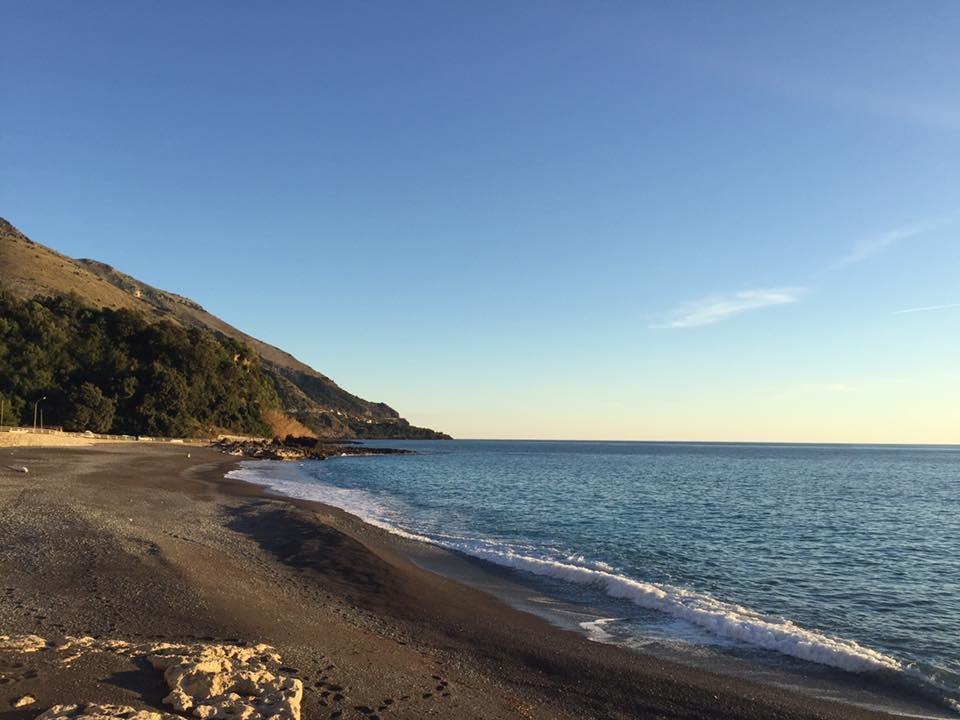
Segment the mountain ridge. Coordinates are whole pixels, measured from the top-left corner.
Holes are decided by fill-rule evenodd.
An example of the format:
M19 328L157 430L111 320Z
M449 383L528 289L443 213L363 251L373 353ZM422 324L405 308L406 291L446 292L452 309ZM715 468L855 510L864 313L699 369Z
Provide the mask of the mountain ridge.
M354 438L439 438L448 436L433 430L412 426L386 403L368 401L345 390L328 377L281 349L252 336L227 323L187 297L152 286L120 271L108 264L88 258L71 258L29 238L4 218L0 218L0 290L20 299L29 299L37 296L74 294L88 304L101 308L137 310L151 320L166 320L187 328L196 327L224 335L247 345L259 356L264 370L273 381L285 412L321 437Z

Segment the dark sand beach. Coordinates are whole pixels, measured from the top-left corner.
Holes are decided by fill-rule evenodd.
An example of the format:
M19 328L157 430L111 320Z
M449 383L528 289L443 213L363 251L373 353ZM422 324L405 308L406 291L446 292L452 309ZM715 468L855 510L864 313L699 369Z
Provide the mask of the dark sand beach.
M86 635L105 640L190 642L199 640L272 645L284 656L285 672L304 680L303 718L838 718L878 718L874 712L818 701L758 683L721 676L586 640L510 607L481 592L418 567L406 557L404 542L339 510L314 503L269 496L257 487L223 478L236 461L206 448L129 444L74 448L3 448L0 473L0 635L34 634L47 639ZM170 711L161 702L167 690L160 673L138 658L102 653L85 654L67 667L52 652L21 653L0 650L0 720L25 720L58 703L105 702ZM17 709L12 702L29 693L37 702ZM28 466L26 476L7 469L12 464Z

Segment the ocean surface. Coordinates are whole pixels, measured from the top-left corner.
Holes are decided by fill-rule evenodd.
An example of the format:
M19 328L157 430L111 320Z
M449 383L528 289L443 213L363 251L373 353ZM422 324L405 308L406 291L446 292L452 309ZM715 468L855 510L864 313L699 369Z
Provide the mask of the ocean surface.
M594 640L636 647L705 650L807 673L865 678L877 686L922 695L960 714L960 446L869 446L589 442L454 441L390 442L370 444L411 449L416 454L335 458L301 463L247 462L233 476L270 486L277 492L337 505L376 525L493 563L542 594L586 610L582 628Z

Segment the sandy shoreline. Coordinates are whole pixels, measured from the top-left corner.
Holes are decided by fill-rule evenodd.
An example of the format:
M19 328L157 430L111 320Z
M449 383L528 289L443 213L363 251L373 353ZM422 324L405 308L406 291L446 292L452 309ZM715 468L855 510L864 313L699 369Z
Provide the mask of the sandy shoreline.
M0 634L81 635L137 642L208 640L267 644L278 648L290 674L304 681L303 718L639 718L868 718L878 713L816 700L747 680L724 677L589 641L514 609L481 592L428 571L409 561L400 540L339 510L311 502L269 496L258 487L223 478L236 461L210 450L156 445L99 445L88 448L4 448L0 479ZM166 691L159 673L133 658L114 656L81 660L65 670L42 653L24 657L0 650L0 719L33 719L51 705L68 702L107 702L170 711L161 701ZM35 705L15 709L8 703L27 693L36 697ZM10 463L30 467L29 476L4 469Z

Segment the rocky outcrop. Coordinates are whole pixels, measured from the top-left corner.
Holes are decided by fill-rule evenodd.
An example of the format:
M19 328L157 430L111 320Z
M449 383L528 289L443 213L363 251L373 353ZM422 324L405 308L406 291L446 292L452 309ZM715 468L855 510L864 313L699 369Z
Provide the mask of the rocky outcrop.
M288 436L284 441L276 438L270 441L262 440L248 440L222 439L212 444L215 448L229 455L254 459L284 460L325 459L332 456L358 455L409 454L413 451L402 449L372 447L346 443L334 443L319 441L314 438L307 438Z
M303 681L284 673L281 655L268 645L245 646L216 643L165 643L139 644L118 640L68 636L55 643L35 635L11 636L1 635L0 651L19 653L50 651L61 654L60 663L66 671L74 662L88 653L106 653L133 658L145 658L152 667L161 672L170 691L163 701L177 711L204 720L300 720L303 691ZM182 716L124 706L85 703L55 706L40 715L38 720L179 720Z
M287 446L280 441L236 440L220 440L212 444L215 448L228 455L253 459L286 460L301 460L306 458L319 459L326 459L326 454L319 456L307 453L307 449Z
M283 718L299 718L303 689L302 681L273 671L283 662L280 655L266 645L247 647L224 645L169 645L155 647L148 660L154 668L163 671L165 681L172 692L163 701L179 711L189 712L196 717L207 719L235 718L245 720L279 720Z

